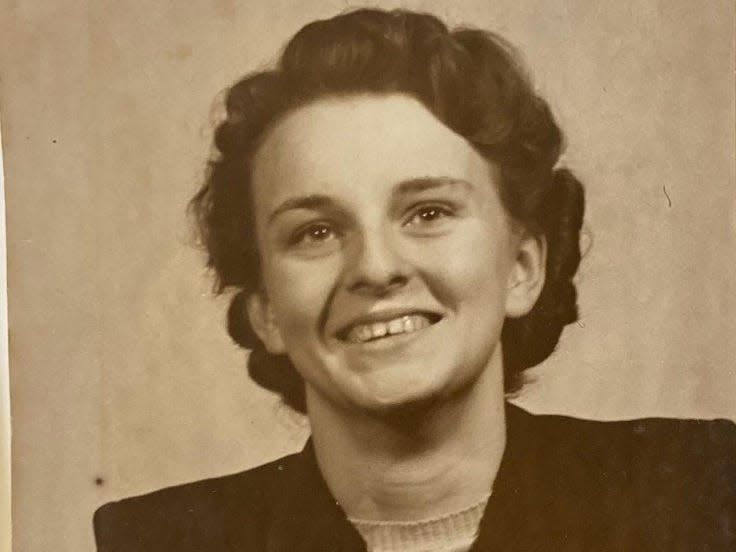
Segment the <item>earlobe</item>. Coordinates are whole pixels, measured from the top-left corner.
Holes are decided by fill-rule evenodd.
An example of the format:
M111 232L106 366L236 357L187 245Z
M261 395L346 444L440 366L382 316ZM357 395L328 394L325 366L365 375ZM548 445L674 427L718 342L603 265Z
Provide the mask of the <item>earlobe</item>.
M254 292L248 297L247 304L247 313L253 330L265 346L269 353L277 355L285 353L285 347L279 330L275 322L274 316L268 300L262 292Z
M544 285L546 272L547 243L544 236L525 233L519 242L516 259L509 276L506 303L506 316L513 318L518 318L527 314L531 311L539 296Z

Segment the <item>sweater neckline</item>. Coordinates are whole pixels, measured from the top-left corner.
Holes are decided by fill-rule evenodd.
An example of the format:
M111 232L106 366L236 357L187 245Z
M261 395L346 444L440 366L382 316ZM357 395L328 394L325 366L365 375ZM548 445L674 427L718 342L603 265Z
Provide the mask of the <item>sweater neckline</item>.
M380 520L368 520L356 518L348 518L366 542L368 550L375 552L391 552L395 551L416 552L468 550L477 537L481 520L490 496L490 492L478 502L458 511L425 519L410 521Z

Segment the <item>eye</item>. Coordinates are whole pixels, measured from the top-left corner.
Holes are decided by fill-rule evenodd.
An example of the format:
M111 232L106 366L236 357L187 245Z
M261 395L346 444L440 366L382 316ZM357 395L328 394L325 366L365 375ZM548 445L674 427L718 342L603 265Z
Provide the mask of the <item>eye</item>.
M436 224L446 218L454 216L454 213L452 209L446 206L436 205L425 205L417 208L412 211L405 225L409 226L430 225Z
M321 244L333 240L337 237L337 233L333 227L327 223L320 222L310 224L298 230L289 238L289 245L300 247L308 247Z

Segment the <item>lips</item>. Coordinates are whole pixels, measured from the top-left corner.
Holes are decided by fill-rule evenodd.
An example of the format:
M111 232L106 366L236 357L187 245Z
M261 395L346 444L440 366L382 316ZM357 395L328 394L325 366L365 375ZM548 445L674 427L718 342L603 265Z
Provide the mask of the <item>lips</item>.
M339 338L350 343L358 344L376 340L387 337L413 333L424 329L439 321L440 316L434 313L414 312L383 319L363 320L351 324L338 333Z

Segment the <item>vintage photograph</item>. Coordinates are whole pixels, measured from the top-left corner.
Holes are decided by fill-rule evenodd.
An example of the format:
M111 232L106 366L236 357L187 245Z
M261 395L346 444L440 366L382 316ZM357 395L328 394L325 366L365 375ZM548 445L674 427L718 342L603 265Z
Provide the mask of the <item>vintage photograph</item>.
M13 551L345 551L390 552L736 550L736 163L734 5L724 0L523 1L372 1L120 3L79 1L53 4L7 1L0 29L0 111L6 196Z

